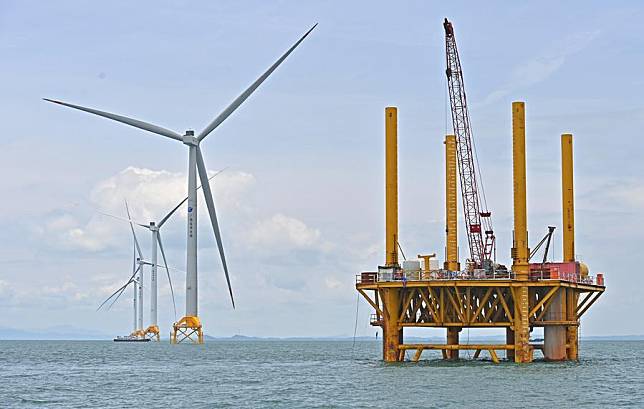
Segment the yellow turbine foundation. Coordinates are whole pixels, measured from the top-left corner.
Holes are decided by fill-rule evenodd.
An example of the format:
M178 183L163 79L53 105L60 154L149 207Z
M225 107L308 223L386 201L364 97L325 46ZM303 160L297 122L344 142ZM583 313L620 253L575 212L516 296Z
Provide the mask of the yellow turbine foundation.
M144 331L143 336L145 337L158 342L160 341L160 334L159 327L155 325L151 325Z
M178 344L184 342L186 343L203 344L203 334L202 325L198 317L194 316L185 316L176 323L173 324L173 329L171 332L171 344Z
M135 337L141 338L145 337L145 331L140 329L139 330L133 331L130 335L130 336Z

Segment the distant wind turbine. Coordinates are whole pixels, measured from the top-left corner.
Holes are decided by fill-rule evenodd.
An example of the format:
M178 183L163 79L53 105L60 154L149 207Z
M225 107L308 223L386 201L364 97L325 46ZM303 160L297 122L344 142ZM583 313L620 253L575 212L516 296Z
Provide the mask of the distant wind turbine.
M104 215L130 223L131 228L134 224L147 229L152 233L152 240L151 259L150 263L142 261L143 265L149 264L151 268L150 289L150 325L143 332L143 336L160 341L160 335L158 321L158 282L157 278L158 256L158 251L160 249L166 271L171 293L174 311L175 321L177 312L176 307L174 292L168 265L162 242L160 230L163 226L178 209L188 200L189 196L187 196L181 201L158 222L152 221L147 224L140 223L132 219L126 201L126 206L128 218L124 218L103 212L98 212ZM226 167L207 179L209 181L224 171ZM138 288L138 281L133 281L134 286ZM122 287L117 292L122 292L126 289ZM201 184L197 189L198 190L202 188ZM140 329L144 328L141 322ZM137 242L133 231L136 245ZM118 293L117 298L121 296Z
M117 301L128 286L133 283L134 291L134 328L131 336L143 337L143 276L143 267L146 263L143 258L139 243L135 233L133 224L130 218L129 208L126 200L125 205L127 213L131 231L133 236L134 248L133 272L124 285L119 288L100 304L97 310L99 310L111 300L108 309Z
M202 326L198 316L198 303L197 254L197 197L196 192L197 172L203 186L203 191L210 218L211 223L216 240L233 308L235 307L232 289L212 193L207 181L207 173L200 145L203 140L222 123L258 88L315 28L317 24L310 29L255 81L215 118L202 132L195 136L193 130L187 130L183 135L156 125L123 116L50 99L44 100L107 118L181 142L187 146L189 154L188 171L188 197L186 280L186 315L173 325L172 343L188 340L199 343L203 343L203 335ZM197 333L197 340L192 339L191 335Z

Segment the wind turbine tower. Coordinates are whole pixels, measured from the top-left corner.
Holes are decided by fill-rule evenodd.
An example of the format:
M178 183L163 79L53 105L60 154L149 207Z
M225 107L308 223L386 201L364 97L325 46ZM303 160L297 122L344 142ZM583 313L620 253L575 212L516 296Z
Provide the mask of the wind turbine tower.
M201 180L204 196L222 264L233 308L235 307L233 294L220 231L216 215L215 206L200 145L203 140L222 123L258 88L314 29L317 24L310 29L255 81L213 120L207 127L196 136L193 130L187 130L183 135L156 125L123 116L50 99L44 100L97 115L116 121L181 142L188 147L188 188L187 233L186 281L186 315L173 325L171 336L171 343L189 342L203 344L203 329L198 314L197 236L197 176Z

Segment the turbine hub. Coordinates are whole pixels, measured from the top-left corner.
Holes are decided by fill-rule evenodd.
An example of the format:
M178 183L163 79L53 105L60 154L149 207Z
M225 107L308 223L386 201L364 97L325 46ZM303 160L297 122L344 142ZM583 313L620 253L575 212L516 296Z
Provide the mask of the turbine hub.
M199 141L194 135L194 131L192 130L187 130L185 134L182 138L182 142L187 145L190 146L197 146L199 145Z

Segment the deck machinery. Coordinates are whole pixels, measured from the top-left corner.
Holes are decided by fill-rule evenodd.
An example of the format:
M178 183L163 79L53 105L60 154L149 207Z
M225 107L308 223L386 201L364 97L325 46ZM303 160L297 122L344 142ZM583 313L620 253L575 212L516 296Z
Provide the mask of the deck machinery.
M445 187L446 237L445 262L441 268L431 263L431 256L418 256L425 261L406 261L400 263L398 257L397 136L397 107L385 108L385 186L386 206L385 263L375 272L363 272L356 277L356 289L376 311L371 318L371 324L382 328L383 359L389 362L404 361L409 350L412 361L419 361L424 350L441 350L444 359L459 359L459 350L472 350L476 359L485 351L493 362L499 362L498 351L504 351L506 359L520 363L532 362L535 350L540 350L546 360L577 360L580 319L605 290L603 274L589 275L587 266L575 259L574 226L573 156L572 134L561 134L563 261L530 263L527 226L525 131L525 103L513 102L512 108L513 183L514 227L511 269L498 268L492 263L486 263L492 254L494 238L491 228L476 231L482 247L478 247L480 258L472 257L462 271L458 258L457 221L457 135L445 136ZM460 342L459 335L464 328L497 328L505 330L505 344L465 344ZM438 344L406 344L403 337L404 329L410 327L446 328L446 342ZM530 341L530 332L537 327L544 327L543 343ZM472 223L468 223L466 213L466 228L471 229ZM463 193L464 207L468 204ZM490 217L485 210L483 219Z

